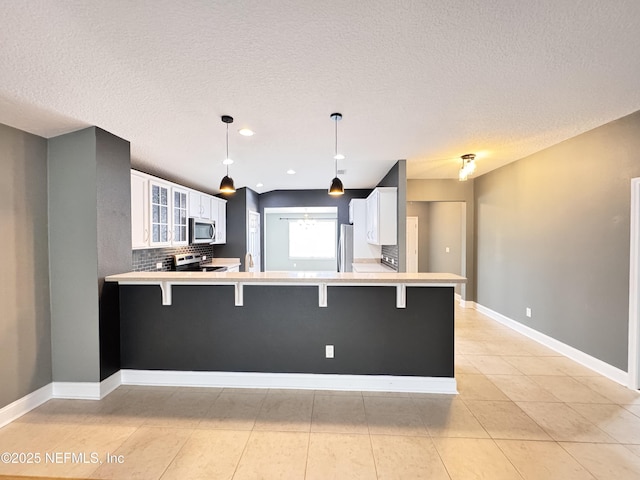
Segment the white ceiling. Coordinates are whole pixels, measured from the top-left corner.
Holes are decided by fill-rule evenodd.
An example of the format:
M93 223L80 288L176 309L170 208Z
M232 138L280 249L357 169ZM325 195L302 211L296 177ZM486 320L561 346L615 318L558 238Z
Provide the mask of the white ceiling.
M478 152L478 175L640 109L640 2L636 0L473 0L189 1L93 1L7 0L0 3L0 122L47 137L94 124L132 142L132 166L214 193L223 174L225 125L219 119L224 113L236 117L230 132L231 175L238 186L248 186L259 191L298 188L327 188L333 175L333 123L328 116L336 110L345 116L339 125L340 149L348 158L340 162L345 188L373 187L397 159L407 158L409 178L455 178L462 153ZM248 139L236 133L244 125L257 133ZM292 176L285 173L289 167L299 172Z

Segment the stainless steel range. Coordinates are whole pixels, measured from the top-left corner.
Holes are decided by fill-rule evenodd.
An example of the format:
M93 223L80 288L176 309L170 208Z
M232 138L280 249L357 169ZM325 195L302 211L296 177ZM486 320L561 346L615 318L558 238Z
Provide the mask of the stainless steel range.
M226 271L228 267L222 266L216 266L209 264L202 264L202 255L193 253L185 254L174 255L173 260L173 271L201 271L205 272Z

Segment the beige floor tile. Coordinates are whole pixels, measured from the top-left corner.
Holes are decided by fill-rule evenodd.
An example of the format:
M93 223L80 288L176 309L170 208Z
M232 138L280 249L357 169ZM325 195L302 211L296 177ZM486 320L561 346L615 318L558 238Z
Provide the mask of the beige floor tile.
M569 404L569 406L588 419L602 430L621 443L640 444L640 419L622 407L617 405L591 404Z
M623 405L640 405L640 392L632 390L611 380L602 376L592 376L584 377L576 376L575 379L610 400L611 402Z
M509 398L495 385L484 375L468 375L462 374L456 376L459 394L462 399L479 400L509 400Z
M572 376L599 376L598 373L574 361L569 358L562 356L555 356L553 357L547 357L545 360L550 364L557 368L563 372L567 375Z
M312 433L310 437L306 474L305 480L325 480L334 479L338 480L359 479L367 479L376 480L377 477L370 438L366 435L344 434Z
M194 431L160 479L165 480L215 480L232 479L242 454L249 438L250 432L245 431L205 430Z
M624 408L629 411L635 415L640 418L640 405L622 405L623 407Z
M582 383L571 377L565 376L529 376L529 378L548 391L563 402L598 403L611 403L610 400L604 397Z
M640 457L640 445L633 445L625 444L624 446L628 449L635 454Z
M502 357L506 362L512 365L525 375L566 375L564 371L557 365L552 363L549 359L554 357L522 356L507 356Z
M264 388L224 388L222 393L229 394L235 393L244 394L251 394L263 396L266 396L269 390L270 389Z
M418 480L422 479L429 480L449 480L449 476L431 439L423 437L404 437L377 435L372 435L371 440L377 472L377 479L382 480L389 480L393 479L402 480L409 479Z
M90 417L99 413L102 408L101 402L93 400L73 400L53 399L48 401L26 414L16 420L19 423L46 423L69 424L80 424L87 423Z
M218 397L211 408L203 417L198 425L198 428L213 429L244 430L252 430L264 400L265 396L252 394L236 393L227 393L223 392Z
M355 433L366 434L369 432L364 408L364 404L362 396L324 395L315 394L311 427L311 432Z
M189 389L177 391L160 403L157 408L151 409L145 420L144 425L173 427L182 428L194 428L199 424L202 417L209 411L219 395L218 391L209 392L193 391Z
M364 397L364 401L365 411L368 416L377 415L383 416L404 415L408 415L418 413L413 399L407 396L408 397Z
M434 437L456 437L479 438L489 438L488 434L462 400L458 398L442 399L428 399L424 398L414 400L420 415L431 436Z
M481 373L486 375L491 374L518 375L522 375L523 374L512 365L508 363L499 356L471 355L467 357L468 361L480 371Z
M328 396L355 396L362 397L362 392L353 390L315 390L315 395Z
M516 404L547 432L552 438L558 441L590 442L613 443L617 443L614 439L601 430L586 418L578 413L567 405L562 403L528 402L516 402Z
M561 443L561 446L567 451L599 480L630 480L640 478L640 458L622 445L599 444L589 443Z
M139 427L113 454L122 456L124 463L103 463L93 474L91 478L107 479L154 480L159 478L188 439L193 430L187 429L175 429L156 427Z
M379 434L397 436L428 436L429 434L420 416L416 413L407 415L392 415L388 416L380 415L367 415L368 429L370 434Z
M305 478L305 466L307 458L309 439L309 433L293 432L261 432L253 431L248 441L237 468L233 480L282 480L287 479L300 480Z
M550 392L539 385L528 377L523 375L487 375L487 378L499 388L507 397L513 401L528 401L551 402L557 402L561 401Z
M522 478L492 439L441 438L433 439L436 447L452 480L513 480Z
M595 478L586 470L556 442L525 441L515 440L497 440L496 442L502 451L526 480L586 480Z
M411 395L407 392L395 392L375 391L362 391L362 397L396 397L407 398Z
M497 439L543 440L552 440L544 430L513 402L483 401L470 401L468 400L464 402L492 438Z
M273 394L265 397L260 411L256 420L254 428L258 430L281 431L297 431L310 432L311 420L314 399L314 395L284 394Z
M469 356L459 354L455 356L454 363L455 372L456 376L459 374L478 374L482 373L469 361Z
M494 352L487 347L485 343L464 339L457 337L455 343L455 351L460 354L465 355L490 355Z

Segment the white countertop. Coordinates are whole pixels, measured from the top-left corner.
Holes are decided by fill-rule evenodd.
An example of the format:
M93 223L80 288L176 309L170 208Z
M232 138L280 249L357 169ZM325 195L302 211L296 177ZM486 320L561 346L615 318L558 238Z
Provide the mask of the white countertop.
M161 271L159 272L132 272L107 276L105 280L111 282L147 284L156 284L160 282L168 282L173 284L186 283L220 284L239 283L283 283L320 284L418 284L426 285L433 284L461 284L466 283L466 278L451 273L373 273L303 272L186 272Z
M209 262L203 263L202 262L201 266L217 266L231 268L229 267L241 266L240 258L211 258Z
M353 262L352 265L353 271L359 273L397 273L396 271L389 267L379 262Z

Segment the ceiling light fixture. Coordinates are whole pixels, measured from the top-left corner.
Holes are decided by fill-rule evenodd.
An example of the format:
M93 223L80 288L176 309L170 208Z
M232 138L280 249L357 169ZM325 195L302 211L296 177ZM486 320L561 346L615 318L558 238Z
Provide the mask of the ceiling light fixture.
M466 154L461 156L462 164L459 173L459 181L466 181L469 175L473 174L476 168L475 161L475 154Z
M296 173L295 170L291 169L288 169L286 173L290 175L294 175Z
M337 164L338 160L345 159L344 155L338 153L338 121L342 119L342 113L332 113L330 117L335 123L335 153L334 157L335 163L335 176L331 182L328 193L331 195L336 196L344 194L344 189L342 181L338 177L338 166Z
M240 135L249 137L254 135L254 131L248 128L242 128L238 130L238 132Z
M255 187L260 188L264 186L263 183L260 182L255 185L257 186Z
M229 164L232 164L234 162L229 157L229 124L233 122L233 117L224 114L221 118L222 122L226 124L226 156L223 162L226 166L226 174L223 178L220 184L220 192L225 194L232 193L236 191L233 180L229 175Z

